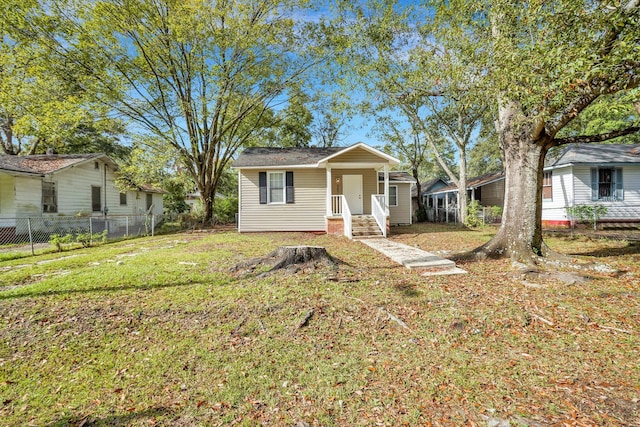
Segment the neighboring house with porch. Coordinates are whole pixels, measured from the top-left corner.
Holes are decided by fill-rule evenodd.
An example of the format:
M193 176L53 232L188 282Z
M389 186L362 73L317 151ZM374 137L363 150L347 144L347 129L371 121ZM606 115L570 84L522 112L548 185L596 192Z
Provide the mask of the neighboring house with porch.
M410 189L413 182L408 174L399 174L389 170L401 162L395 158L363 143L359 143L348 147L310 148L247 148L232 164L238 171L239 198L238 227L239 232L280 231L304 231L343 234L349 237L362 234L373 234L386 235L389 224L411 224L411 204Z
M438 190L448 186L448 183L444 179L440 178L436 178L429 181L422 182L420 188L421 186L421 193L419 196L418 193L417 186L414 184L411 189L412 206L413 220L417 222L418 201L418 197L422 198L425 209L427 206L427 199L425 199L424 195Z
M581 205L606 207L607 213L600 218L600 222L609 223L640 223L640 144L570 144L558 148L547 155L544 167L542 189L542 223L544 227L570 226L573 219L570 213L570 208ZM505 184L504 175L501 171L468 180L467 192L470 200L478 200L482 206L503 206ZM440 214L440 220L445 215L449 222L453 222L458 191L454 185L436 191L425 193L431 207Z
M162 192L146 186L139 186L134 190L121 192L114 184L115 174L118 168L117 164L105 154L49 154L20 156L0 155L0 227L11 227L11 221L16 218L66 216L82 215L89 216L119 215L162 214L163 210Z
M460 216L458 210L459 203L458 198L458 186L451 184L443 187L428 189L423 192L423 196L427 213L428 221L449 222L457 222ZM487 207L494 206L503 207L504 203L504 173L500 171L484 174L467 180L467 196L469 201L478 201L481 206Z

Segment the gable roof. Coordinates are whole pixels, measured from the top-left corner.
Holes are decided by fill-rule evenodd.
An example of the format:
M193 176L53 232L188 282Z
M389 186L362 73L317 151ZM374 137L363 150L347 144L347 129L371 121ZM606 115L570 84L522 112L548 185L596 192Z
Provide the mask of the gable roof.
M323 148L315 147L292 147L288 148L268 147L250 147L244 150L233 163L231 167L238 168L255 168L264 167L266 168L284 166L309 167L320 167L322 163L326 163L337 156L343 154L356 148L361 148L374 154L386 160L393 165L397 164L400 162L391 156L367 145L363 143L358 143L348 147L327 147Z
M105 159L106 162L111 164L115 167L118 167L109 157L101 153L92 153L90 154L66 154L44 155L27 155L23 156L9 155L0 155L0 170L17 173L36 175L43 175L52 173L87 162L99 159Z
M438 188L442 188L448 186L447 182L441 178L434 178L433 180L427 181L421 183L421 190L423 194L428 192L437 190ZM413 185L411 189L411 198L417 197L417 186ZM433 188L438 184L442 184L437 188Z
M389 171L388 174L389 182L404 183L415 183L415 179L408 172L402 171ZM378 178L379 182L384 182L384 172L378 172Z
M640 144L569 144L559 148L548 154L545 160L545 168L552 168L574 164L597 164L614 163L618 164L629 163L640 163Z
M504 179L504 171L499 171L497 172L492 172L481 175L480 176L471 178L467 180L467 190L471 190ZM458 186L451 184L447 186L437 189L433 191L424 191L423 195L443 193L454 192L458 191Z

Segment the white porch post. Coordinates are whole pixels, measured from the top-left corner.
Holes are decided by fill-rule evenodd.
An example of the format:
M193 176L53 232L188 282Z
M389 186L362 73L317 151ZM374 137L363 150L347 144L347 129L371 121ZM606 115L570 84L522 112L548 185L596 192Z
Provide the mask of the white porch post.
M385 215L389 216L389 177L388 164L384 164L384 203Z
M449 193L445 193L445 222L448 223L449 221Z
M332 174L331 167L327 165L326 170L326 208L327 216L332 216L333 212L332 211Z

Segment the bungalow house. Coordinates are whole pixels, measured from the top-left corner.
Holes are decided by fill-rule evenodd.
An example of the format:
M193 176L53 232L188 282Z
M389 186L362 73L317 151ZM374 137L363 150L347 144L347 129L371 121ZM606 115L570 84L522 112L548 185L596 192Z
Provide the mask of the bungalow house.
M418 202L418 196L422 197L425 208L427 205L427 201L423 195L440 189L448 186L447 182L441 178L436 178L429 181L422 182L420 186L421 188L421 193L419 196L418 193L417 186L414 184L411 189L412 207L413 217L414 221L417 220Z
M12 156L0 154L0 227L12 227L11 220L17 218L74 215L101 216L106 215L138 215L148 213L159 214L163 212L162 192L149 187L138 187L134 190L122 192L114 185L114 175L118 168L115 162L104 154L49 154L45 155Z
M280 231L305 231L344 234L349 237L374 234L386 236L389 224L411 224L411 203L410 190L413 179L406 173L390 172L390 168L399 164L398 160L361 142L350 147L308 148L247 148L232 164L238 171L239 198L238 227L239 232Z
M542 190L542 223L544 227L570 226L572 219L569 208L580 205L596 206L606 207L607 213L600 218L601 222L616 223L633 223L640 222L640 144L571 144L560 147L549 153L545 161ZM505 181L503 172L497 172L468 180L467 188L470 200L478 200L482 206L503 206ZM440 195L446 194L445 205L450 211L457 198L457 188L451 186L424 195L433 200Z
M579 205L599 205L607 208L607 213L601 217L601 221L611 223L635 223L640 222L640 144L574 144L561 147L547 155L544 170L542 197L542 220L544 226L568 226L571 222L571 216L567 209Z
M459 212L457 211L458 201L458 187L452 184L447 186L431 189L427 189L423 193L428 214L429 221L457 222L459 217ZM481 206L496 206L503 207L504 203L504 175L502 171L484 174L467 180L467 196L469 201L478 201Z

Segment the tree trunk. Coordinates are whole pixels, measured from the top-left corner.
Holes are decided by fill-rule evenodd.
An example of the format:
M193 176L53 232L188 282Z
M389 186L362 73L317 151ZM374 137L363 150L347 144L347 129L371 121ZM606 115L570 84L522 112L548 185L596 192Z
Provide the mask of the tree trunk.
M458 204L460 215L459 219L461 224L466 224L468 202L467 191L467 173L466 150L464 146L459 146L459 157L460 155L459 164L459 180L458 191L459 199Z
M550 137L534 139L532 122L522 115L513 104L500 109L497 130L504 157L505 187L502 223L496 235L486 244L475 251L493 257L510 257L515 261L531 264L536 262L536 258L545 254L545 248L542 236L541 218L542 206L542 181L544 161L547 152L552 145Z
M246 262L239 263L231 269L234 273L239 271L245 274L252 273L257 267L264 266L272 267L267 271L258 276L263 277L282 269L286 269L293 274L304 269L313 270L321 266L326 267L335 267L341 262L329 255L324 247L310 246L282 246L262 258L253 259Z

